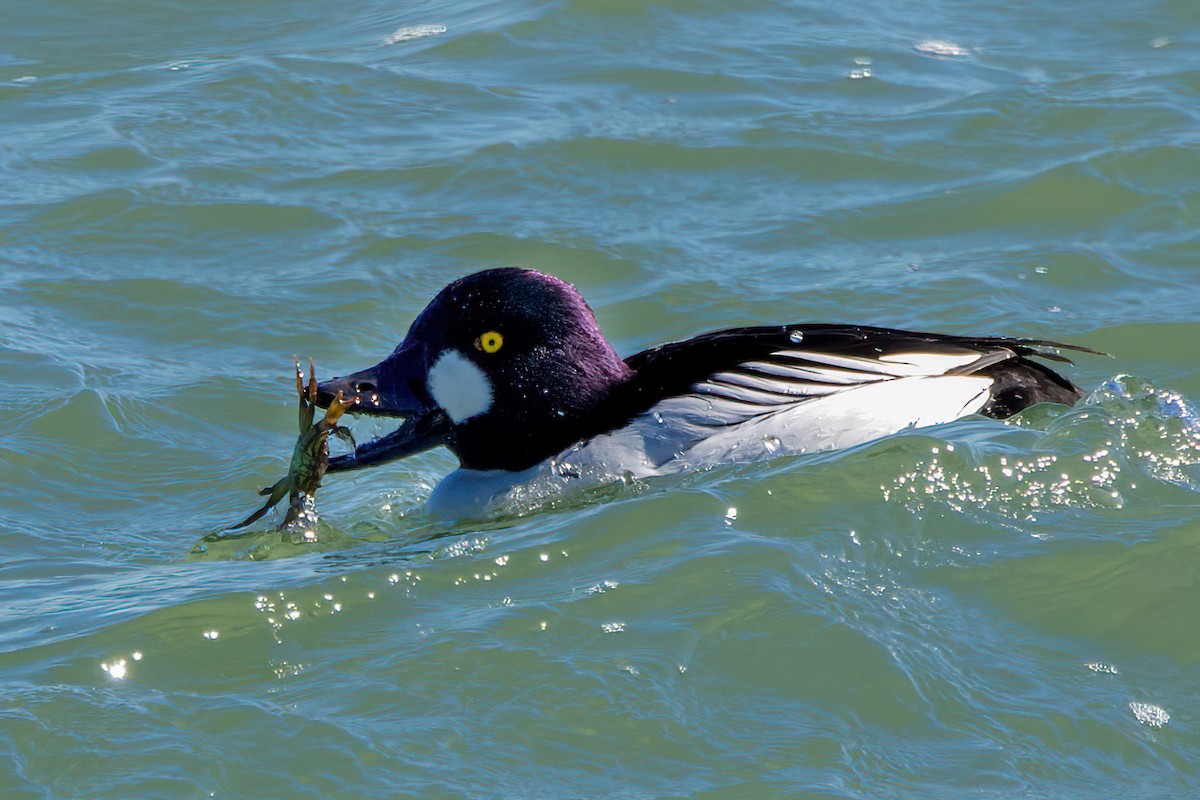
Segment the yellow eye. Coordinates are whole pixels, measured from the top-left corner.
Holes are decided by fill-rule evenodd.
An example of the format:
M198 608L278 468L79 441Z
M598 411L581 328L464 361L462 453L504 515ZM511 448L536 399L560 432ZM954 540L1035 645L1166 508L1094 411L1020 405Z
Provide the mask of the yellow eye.
M475 342L476 347L486 353L493 354L500 350L503 345L503 336L498 332L492 330L481 335Z

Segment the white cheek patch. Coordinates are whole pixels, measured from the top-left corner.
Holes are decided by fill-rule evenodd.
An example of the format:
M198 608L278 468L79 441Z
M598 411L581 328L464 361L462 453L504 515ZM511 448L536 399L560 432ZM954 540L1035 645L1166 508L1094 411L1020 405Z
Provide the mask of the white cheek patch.
M492 391L490 382L483 371L457 350L449 349L442 354L429 371L427 382L428 392L455 424L488 411L492 403Z

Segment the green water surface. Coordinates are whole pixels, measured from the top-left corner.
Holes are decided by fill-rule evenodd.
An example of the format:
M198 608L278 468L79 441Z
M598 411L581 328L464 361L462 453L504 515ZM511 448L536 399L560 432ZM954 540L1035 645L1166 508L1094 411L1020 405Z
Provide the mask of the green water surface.
M692 0L157 2L51 0L6 4L0 29L0 485L0 798L1187 798L1200 795L1200 346L1200 4L1190 0L1139 3L873 0L851 4ZM1011 424L976 418L814 458L790 458L524 503L485 523L438 524L421 505L454 460L439 450L359 475L327 478L316 544L291 544L268 532L192 549L258 504L253 491L283 474L296 430L290 356L313 356L326 377L375 364L439 288L468 271L503 265L533 266L577 283L621 354L724 326L789 322L838 322L1062 340L1105 351L1065 370L1090 393L1076 409L1035 408Z

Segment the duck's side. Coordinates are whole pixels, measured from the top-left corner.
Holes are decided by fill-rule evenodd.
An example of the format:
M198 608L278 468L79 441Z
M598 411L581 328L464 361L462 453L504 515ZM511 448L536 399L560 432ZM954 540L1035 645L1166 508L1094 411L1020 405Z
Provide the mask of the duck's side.
M752 423L768 433L775 427L789 431L793 449L803 452L849 446L907 428L941 424L976 412L1002 419L1039 402L1074 403L1083 395L1078 386L1034 359L1067 362L1058 349L1085 350L1051 342L999 337L964 337L860 326L814 324L725 330L657 347L626 359L634 377L618 392L614 406L623 406L626 423L648 413L662 432L656 451L685 452L705 440L723 437Z

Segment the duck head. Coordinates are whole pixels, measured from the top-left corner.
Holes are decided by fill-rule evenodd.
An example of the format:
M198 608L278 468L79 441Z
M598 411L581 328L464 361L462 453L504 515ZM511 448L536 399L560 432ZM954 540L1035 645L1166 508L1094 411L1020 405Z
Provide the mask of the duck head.
M504 268L478 272L447 285L423 310L392 354L372 367L320 384L318 403L324 407L341 391L355 413L404 418L394 432L357 446L353 454L331 460L330 470L362 467L399 458L442 444L457 456L463 468L518 470L527 468L592 434L600 405L631 373L603 336L589 307L571 283L528 269Z

